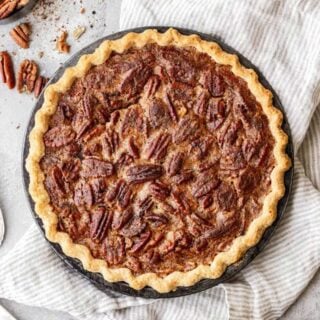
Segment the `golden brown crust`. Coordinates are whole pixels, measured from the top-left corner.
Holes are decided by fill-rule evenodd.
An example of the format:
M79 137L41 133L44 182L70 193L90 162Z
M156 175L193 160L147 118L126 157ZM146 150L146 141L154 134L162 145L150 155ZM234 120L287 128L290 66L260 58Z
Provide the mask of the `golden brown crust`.
M66 69L60 80L46 89L44 103L40 110L35 115L35 126L30 134L30 151L26 163L26 168L30 175L30 182L29 191L35 203L35 211L42 219L46 233L46 237L51 241L60 244L64 253L81 261L85 269L91 272L100 272L108 282L125 281L133 288L139 290L148 285L161 293L173 291L179 286L190 286L204 278L219 278L228 266L238 261L249 248L257 244L267 227L271 225L276 217L278 202L285 193L284 176L291 164L289 158L285 153L288 137L281 129L282 119L282 113L272 105L272 93L264 88L259 81L256 73L251 69L247 69L240 64L237 56L226 53L215 43L202 40L197 35L185 36L172 28L164 33L160 33L155 30L147 30L142 33L129 33L121 39L103 42L92 54L82 56L76 66ZM44 174L41 170L39 163L44 154L45 149L43 141L43 135L47 130L50 116L55 112L60 92L65 92L70 88L74 80L84 76L92 66L101 64L107 60L112 51L121 52L133 46L142 47L148 43L156 43L160 45L174 45L178 47L184 47L191 46L202 52L209 54L217 63L231 66L231 70L236 76L240 77L246 81L249 89L261 105L264 112L268 118L271 132L275 140L275 144L273 152L275 160L275 166L271 175L271 191L265 198L261 215L252 222L244 235L235 239L228 250L220 253L215 257L210 266L201 265L191 271L183 272L174 272L163 278L154 273L148 273L136 276L127 268L110 269L105 261L93 258L88 248L82 245L75 244L67 233L57 231L57 216L50 205L49 196L44 186Z

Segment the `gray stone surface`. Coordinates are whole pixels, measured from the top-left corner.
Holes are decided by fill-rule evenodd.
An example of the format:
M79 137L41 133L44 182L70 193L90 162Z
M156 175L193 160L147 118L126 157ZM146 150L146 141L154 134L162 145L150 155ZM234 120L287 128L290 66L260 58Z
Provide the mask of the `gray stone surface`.
M7 232L4 244L0 249L0 255L3 256L13 247L32 222L25 196L23 192L20 165L21 167L20 159L24 133L31 110L34 103L34 99L9 92L0 84L0 205L4 212L7 228ZM298 320L302 319L315 320L320 319L320 272L318 272L312 282L295 304L291 307L283 318L287 320ZM19 320L73 320L74 318L67 314L23 305L8 300L0 299L0 303ZM120 5L121 1L117 0L108 0L105 12L106 21L105 34L118 31L119 27L119 19ZM8 37L1 37L2 34L7 31L9 27L0 26L0 51L12 45ZM23 57L28 54L20 50L17 55ZM92 5L93 1L87 1L83 0L84 6L89 3ZM91 43L90 38L86 38L86 43ZM43 65L44 70L47 67Z

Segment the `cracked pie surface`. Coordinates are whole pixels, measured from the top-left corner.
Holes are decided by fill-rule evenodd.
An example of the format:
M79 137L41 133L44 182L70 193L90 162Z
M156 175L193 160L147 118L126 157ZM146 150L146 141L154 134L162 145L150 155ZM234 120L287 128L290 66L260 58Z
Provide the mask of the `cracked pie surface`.
M165 34L151 29L139 34L131 33L117 40L103 42L93 54L82 56L77 65L67 69L61 79L46 89L44 103L35 118L35 126L30 135L30 152L26 164L30 177L29 191L35 203L36 212L43 220L47 238L60 244L65 254L79 259L88 271L101 273L107 281L126 281L134 290L149 285L159 292L175 290L179 286L189 286L204 278L216 278L221 276L227 266L239 260L247 250L258 242L266 228L275 220L278 200L284 195L284 174L291 164L285 152L287 137L281 129L282 113L272 105L272 94L260 84L254 71L244 68L235 56L225 53L216 43L203 41L197 36L185 36L170 28Z

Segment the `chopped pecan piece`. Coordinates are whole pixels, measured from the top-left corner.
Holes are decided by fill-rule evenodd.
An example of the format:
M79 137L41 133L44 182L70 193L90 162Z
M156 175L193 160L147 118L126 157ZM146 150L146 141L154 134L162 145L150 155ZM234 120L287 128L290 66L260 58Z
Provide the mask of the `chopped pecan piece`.
M198 122L194 119L187 118L185 117L179 122L178 127L177 127L173 136L173 142L178 144L183 142L190 138L190 137L193 138L197 132L199 128L199 126Z
M128 134L130 130L135 130L140 131L138 130L143 130L144 120L140 110L137 108L132 107L127 110L123 120L122 123L120 131L122 135L124 135Z
M191 142L191 153L195 153L198 159L201 160L202 160L208 155L210 147L212 146L213 141L210 139L203 138L199 138Z
M106 189L106 184L104 178L93 178L91 181L91 186L92 192L94 199L94 203L101 203L103 202Z
M152 231L148 230L147 231L141 234L140 234L139 238L134 244L130 251L133 253L135 253L139 251L144 248L146 244L147 244L151 237L151 232Z
M136 273L140 271L141 269L141 264L139 260L135 257L130 257L132 256L128 257L125 265L126 267Z
M113 165L109 162L91 158L88 159L84 159L82 162L82 170L81 175L84 177L92 177L109 176L113 174Z
M67 42L68 33L65 31L63 31L57 39L56 42L56 50L60 53L69 53L70 49L70 45Z
M152 195L156 198L160 200L164 200L170 196L170 191L171 193L170 187L160 181L155 181L150 184L149 189Z
M106 238L105 242L104 243L104 250L106 261L107 261L109 265L116 265L124 261L125 257L126 250L125 249L125 241L123 237L119 236L115 236L115 237Z
M159 135L154 138L148 143L146 151L146 158L149 159L154 158L155 160L159 160L164 158L165 157L167 153L167 149L171 141L171 137L170 134L164 133L160 133Z
M217 100L219 101L211 99L207 109L206 118L206 125L209 131L213 133L224 123L227 117L226 103L223 99Z
M36 63L34 61L25 59L22 63L21 62L19 69L17 79L17 86L18 90L20 93L26 90L29 93L33 92L37 78L38 74L38 67Z
M119 212L118 213L114 215L113 223L112 224L112 228L115 230L119 230L123 227L130 221L133 216L134 213L132 207L129 207L123 211Z
M194 104L193 109L195 113L196 114L201 117L204 118L206 117L207 109L207 104L208 98L206 92L202 92L199 96L195 103Z
M108 230L112 222L112 213L111 211L107 211L105 207L98 207L92 215L92 223L90 227L90 235L93 240L101 241L106 237L107 233Z
M29 48L29 44L31 31L31 26L27 23L23 23L15 27L10 31L10 35L15 42L22 48L26 49Z
M35 82L34 91L34 95L37 99L41 93L46 85L48 81L48 79L42 76L39 76Z
M15 78L14 74L12 61L10 55L5 51L1 52L0 53L0 73L3 83L7 84L7 85L9 89L13 89L15 85Z
M68 182L76 181L79 176L79 173L81 166L80 160L78 159L72 159L72 158L63 162L61 168L63 175L64 179Z
M67 145L72 142L75 138L75 133L70 126L67 126L63 125L59 127L55 127L46 132L44 136L44 142L47 147L52 148L59 148Z
M169 176L173 176L179 173L182 167L184 158L182 153L180 152L177 153L173 155L168 163L167 171Z
M140 165L134 165L130 167L127 171L127 177L129 182L135 184L142 183L160 178L163 173L163 169L161 165L146 164L142 164Z

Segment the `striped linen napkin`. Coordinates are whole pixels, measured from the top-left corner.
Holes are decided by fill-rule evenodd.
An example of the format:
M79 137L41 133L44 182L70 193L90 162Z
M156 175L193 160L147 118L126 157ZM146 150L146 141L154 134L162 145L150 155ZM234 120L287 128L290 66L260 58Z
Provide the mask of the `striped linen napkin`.
M320 108L316 113L307 136L306 133L320 97L320 57L318 51L320 44L320 5L317 0L301 1L296 0L278 1L258 0L254 1L240 0L192 0L182 2L178 0L123 0L120 25L121 29L150 25L165 25L185 27L217 35L248 58L259 67L280 97L286 111L292 131L295 150L300 149L295 161L295 171L292 194L285 214L276 232L263 252L233 280L220 286L195 295L175 299L152 301L112 294L103 294L79 275L67 269L61 261L57 258L34 226L27 233L14 249L0 261L0 297L15 300L21 303L69 312L78 319L151 319L278 319L302 292L320 266L320 195L306 175L299 159L303 160L307 173L312 175L312 182L320 187L319 170L315 165L315 160L319 158L320 142L320 128L316 127L320 119Z

